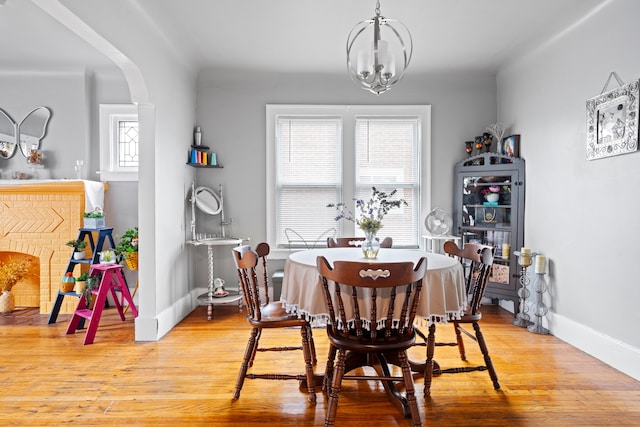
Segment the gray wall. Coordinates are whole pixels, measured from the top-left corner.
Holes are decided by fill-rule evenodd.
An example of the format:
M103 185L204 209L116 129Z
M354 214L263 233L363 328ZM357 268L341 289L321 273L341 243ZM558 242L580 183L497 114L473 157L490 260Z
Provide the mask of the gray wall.
M616 0L607 3L600 12L519 58L498 73L498 91L499 119L512 126L514 132L522 135L521 155L527 160L527 186L525 220L525 245L548 256L550 288L544 299L551 310L545 321L553 334L635 377L640 378L640 336L637 332L640 316L637 306L640 296L637 277L637 238L640 234L640 224L636 219L640 201L635 196L640 185L640 152L592 161L586 161L586 100L600 94L610 72L614 71L627 83L640 78L640 57L638 53L640 2L633 0ZM618 85L613 78L610 90Z
M395 88L381 96L376 96L357 87L346 74L334 76L298 75L260 75L259 80L253 75L227 74L219 70L205 70L199 74L197 89L197 121L203 132L203 142L217 152L218 159L225 169L197 169L197 184L217 189L218 184L223 184L225 197L225 216L233 218L234 224L230 232L236 237L250 238L253 245L266 239L265 207L266 145L265 104L430 104L432 108L432 205L452 211L452 180L454 163L466 157L464 141L482 133L496 118L496 88L494 75L457 74L421 76L409 73ZM217 271L229 284L236 281L229 247L216 248ZM197 284L206 283L206 249L194 247ZM217 232L217 219L205 219L198 216L198 231ZM284 261L274 260L271 264L273 270L283 267Z

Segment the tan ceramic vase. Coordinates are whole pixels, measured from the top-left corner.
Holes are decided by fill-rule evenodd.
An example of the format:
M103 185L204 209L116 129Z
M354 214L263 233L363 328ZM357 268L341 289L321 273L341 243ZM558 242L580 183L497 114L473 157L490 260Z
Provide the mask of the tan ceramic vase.
M9 291L3 291L0 297L0 313L9 313L15 310L15 296Z

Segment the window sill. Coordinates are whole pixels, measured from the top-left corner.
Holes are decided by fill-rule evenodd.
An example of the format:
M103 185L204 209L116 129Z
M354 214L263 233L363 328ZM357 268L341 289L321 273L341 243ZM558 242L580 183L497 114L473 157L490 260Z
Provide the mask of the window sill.
M138 172L126 172L104 171L97 171L101 181L105 182L110 181L127 181L138 182Z

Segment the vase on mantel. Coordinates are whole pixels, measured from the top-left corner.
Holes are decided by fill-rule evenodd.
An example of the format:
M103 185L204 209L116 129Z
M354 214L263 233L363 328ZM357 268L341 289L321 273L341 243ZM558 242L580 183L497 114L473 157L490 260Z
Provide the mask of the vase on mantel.
M376 239L376 235L377 231L365 231L365 239L362 243L361 248L366 259L376 259L380 248L380 242Z
M9 313L14 311L15 307L15 296L9 291L2 291L2 294L0 296L0 313Z

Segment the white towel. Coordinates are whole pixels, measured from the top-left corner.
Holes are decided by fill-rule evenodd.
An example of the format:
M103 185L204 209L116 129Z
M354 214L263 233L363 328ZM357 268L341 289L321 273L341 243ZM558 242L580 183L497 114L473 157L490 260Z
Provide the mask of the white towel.
M95 211L98 207L102 212L104 209L104 183L100 182L83 180L85 189L85 212L90 212Z

